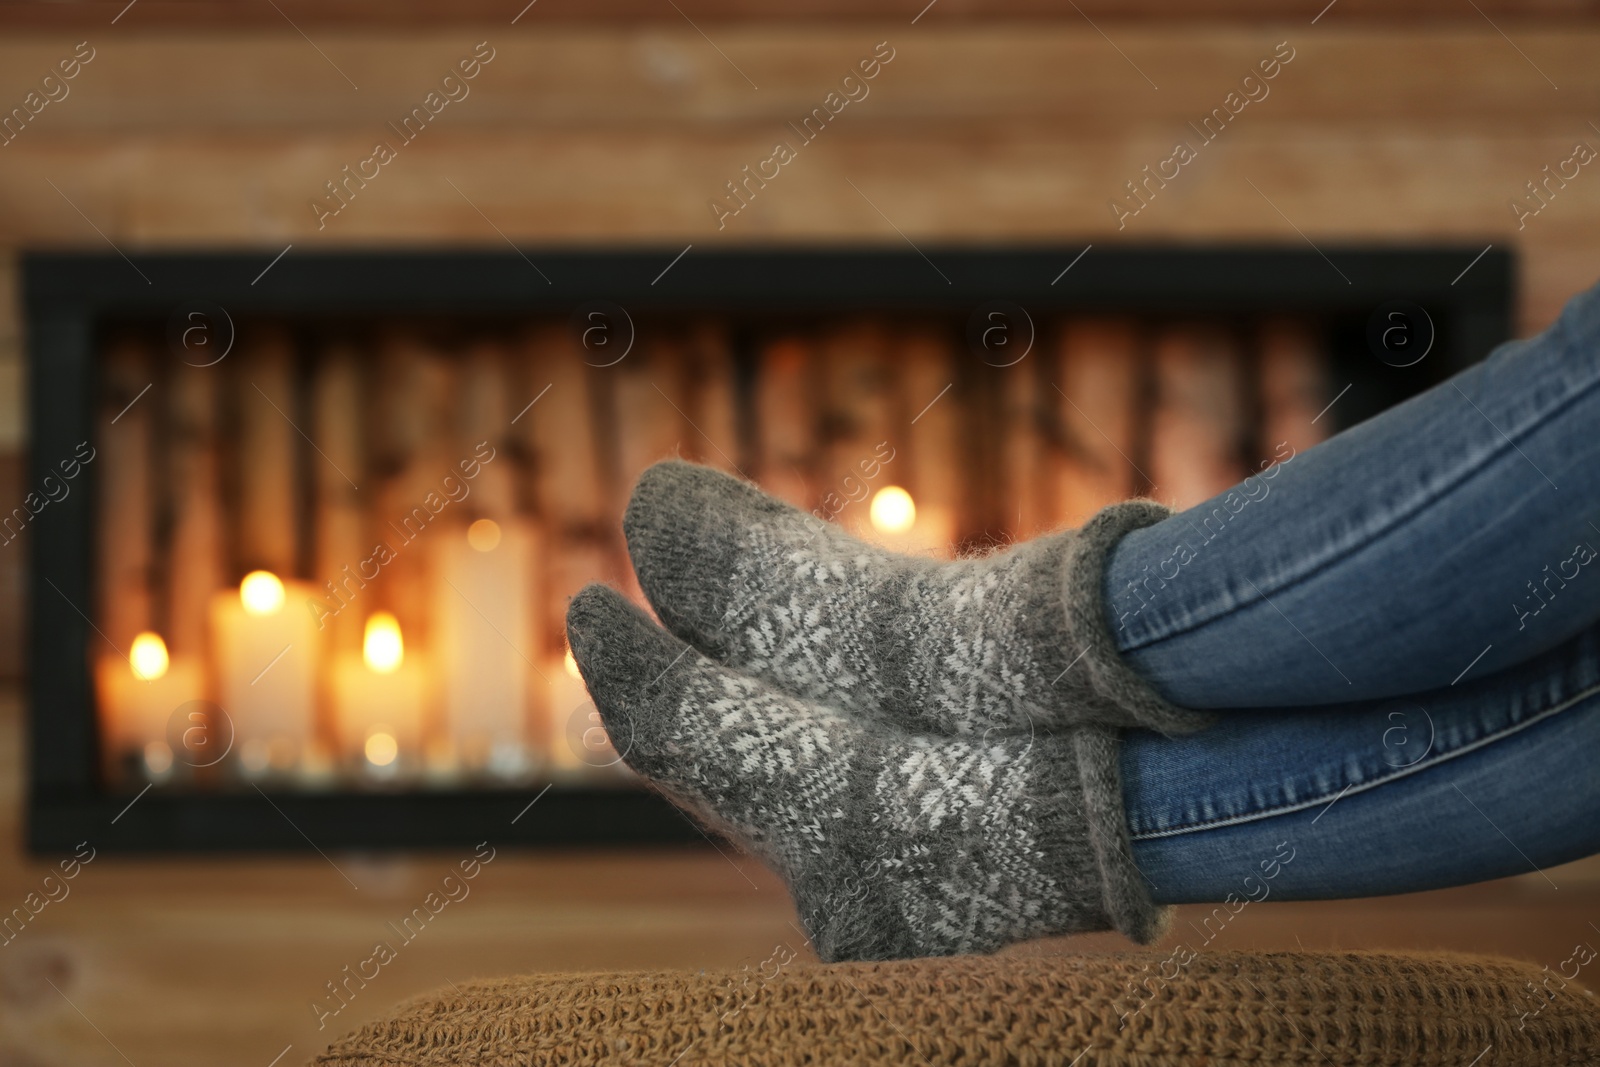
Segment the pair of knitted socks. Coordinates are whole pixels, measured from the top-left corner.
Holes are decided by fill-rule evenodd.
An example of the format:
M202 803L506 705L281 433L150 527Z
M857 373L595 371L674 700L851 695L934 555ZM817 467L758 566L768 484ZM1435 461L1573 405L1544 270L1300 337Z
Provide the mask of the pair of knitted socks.
M1107 554L1123 533L1167 516L1162 506L1137 500L1106 509L1082 528L1030 541L984 558L945 563L886 552L711 469L674 461L653 466L638 482L624 521L629 550L640 584L665 630L611 589L592 585L573 599L568 616L569 642L613 744L627 764L680 804L751 849L785 878L814 948L824 960L892 958L991 951L1016 939L1114 927L1140 942L1156 939L1165 921L1131 859L1117 767L1115 727L1139 725L1171 733L1200 727L1205 718L1169 704L1121 662L1105 622L1100 582Z

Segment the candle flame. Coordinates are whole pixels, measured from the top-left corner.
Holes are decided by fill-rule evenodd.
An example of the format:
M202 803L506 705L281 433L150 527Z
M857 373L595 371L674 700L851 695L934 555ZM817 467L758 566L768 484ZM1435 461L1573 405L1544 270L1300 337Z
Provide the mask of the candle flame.
M363 657L367 666L377 673L386 674L392 673L400 667L404 659L404 645L399 623L393 614L386 612L376 612L369 617L365 626L363 649Z
M254 616L266 616L275 614L282 608L285 598L285 590L279 578L270 572L258 569L246 575L240 586L241 601L246 612Z
M369 763L379 767L387 766L394 762L398 754L398 745L396 739L390 734L379 729L369 734L364 745L364 754Z
M169 657L167 648L162 638L154 632L142 632L135 637L130 650L129 661L134 675L141 680L152 681L160 678L166 674L169 666Z
M874 495L870 507L870 521L877 530L884 533L902 533L910 529L916 521L916 506L909 492L899 486L888 486L881 489Z
M567 674L573 678L581 678L581 672L569 648L565 653L564 660L564 667Z
M485 518L476 520L468 526L467 535L468 543L476 551L486 553L495 549L501 541L501 528L497 523L490 519Z

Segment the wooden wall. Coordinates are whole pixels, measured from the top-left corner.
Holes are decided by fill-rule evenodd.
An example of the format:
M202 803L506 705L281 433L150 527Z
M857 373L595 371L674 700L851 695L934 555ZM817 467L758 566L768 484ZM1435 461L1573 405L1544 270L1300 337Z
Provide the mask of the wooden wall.
M1519 220L1509 204L1582 141L1600 147L1600 25L1577 0L1544 0L1534 22L1487 3L1484 17L1452 18L1433 0L1312 4L1292 20L1248 20L1256 0L1209 0L1206 18L1120 18L1104 3L1087 4L1096 19L980 19L948 0L919 17L821 18L814 2L791 23L666 20L586 22L549 18L543 5L474 26L447 21L432 5L405 4L379 29L355 30L351 2L287 6L303 24L228 26L228 7L143 0L115 23L104 4L14 4L0 11L0 119L11 114L63 59L93 50L61 98L0 144L0 511L22 500L20 455L27 440L14 253L21 248L145 249L215 246L259 248L263 267L292 243L276 271L293 270L295 258L337 246L518 245L534 257L544 244L653 242L667 251L780 241L1116 243L1155 240L1313 241L1336 258L1339 241L1450 241L1515 248L1522 259L1521 328L1531 332L1549 322L1565 299L1594 280L1600 246L1600 166L1587 165L1535 216ZM1119 222L1108 204L1191 129L1283 42L1294 54L1252 103L1137 215ZM355 166L480 41L494 51L463 99L449 105L322 226L311 205L346 165ZM803 147L791 129L883 41L894 54L859 99ZM0 549L0 679L19 672L23 541ZM783 139L798 156L721 227L709 202ZM1141 0L1138 10L1173 9L1171 0ZM1093 271L1093 251L1075 269Z
M1380 19L1373 4L1346 4L1276 22L1249 21L1244 3L1210 4L1211 19L1103 19L975 20L954 4L911 17L766 23L558 20L533 7L519 19L355 29L330 5L332 24L224 26L218 5L136 7L115 24L96 4L12 6L0 51L0 116L10 114L64 58L93 49L62 99L48 104L0 149L0 494L21 500L17 454L26 441L11 253L18 248L144 249L210 245L259 247L263 266L293 243L278 271L315 250L354 245L473 245L653 242L669 250L776 241L954 242L1311 241L1333 253L1338 242L1448 240L1516 248L1523 260L1522 327L1547 324L1566 298L1594 280L1600 236L1600 167L1586 166L1535 216L1519 220L1509 203L1583 141L1600 148L1600 27L1580 3L1546 3L1532 22L1492 6L1483 18L1445 20L1428 0L1390 5L1408 18ZM1283 41L1295 58L1142 212L1119 223L1108 203L1192 129ZM481 41L494 51L463 99L449 105L334 217L320 220L310 203L384 138ZM787 124L808 115L882 41L894 57L812 143L802 145ZM797 157L721 227L709 202L783 140L797 146ZM18 672L19 545L0 554L0 677Z
M446 27L377 36L326 28L312 45L294 32L121 34L114 26L90 35L97 55L71 84L71 96L46 108L0 155L0 245L107 247L97 228L126 251L198 244L257 245L268 258L292 241L297 254L354 243L522 243L649 240L672 246L784 240L918 240L1122 241L1171 238L1312 241L1454 239L1516 246L1527 257L1526 325L1545 322L1564 297L1591 279L1585 256L1600 229L1600 180L1586 170L1521 232L1507 202L1583 137L1600 145L1599 29L1527 27L1506 40L1489 25L1340 28L1336 8L1318 24L1113 26L1115 45L1082 23L706 27L716 48L691 27ZM1154 164L1283 40L1296 56L1215 143L1120 233L1106 203L1146 164ZM478 40L496 50L466 99L451 105L323 230L308 204L345 165L360 161ZM706 202L772 146L882 40L895 50L865 99L849 107L720 232ZM11 107L78 39L55 33L9 38L0 46L0 106Z

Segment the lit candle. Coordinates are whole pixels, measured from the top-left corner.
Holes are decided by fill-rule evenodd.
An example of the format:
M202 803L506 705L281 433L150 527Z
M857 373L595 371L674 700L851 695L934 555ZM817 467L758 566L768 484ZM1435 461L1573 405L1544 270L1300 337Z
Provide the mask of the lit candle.
M873 527L881 533L893 535L909 531L916 523L916 506L909 492L898 486L891 485L878 490L873 496L870 506L870 517Z
M182 658L170 659L164 640L153 632L142 632L133 639L128 658L112 657L101 660L96 671L104 735L108 749L116 753L138 752L148 776L159 779L170 770L174 758L167 737L170 718L179 707L204 696L200 663Z
M254 571L245 577L236 593L226 590L213 596L211 612L220 704L232 721L238 754L246 773L261 773L270 767L283 772L294 765L313 732L316 673L320 643L315 617L303 605L318 598L316 590L306 583L283 582L268 571Z
M590 773L608 769L625 770L606 732L571 652L567 650L563 658L547 668L546 674L550 683L550 735L548 739L551 766L562 771Z
M513 776L526 770L531 762L526 730L532 667L528 654L538 647L534 616L538 600L533 584L534 535L524 523L481 518L462 531L450 531L437 545L433 649L440 672L441 701L450 736L467 766Z
M952 517L942 509L920 509L906 489L892 485L879 489L874 495L869 506L870 538L885 547L894 551L924 555L948 555L953 537Z
M333 689L342 750L374 773L384 774L396 772L404 762L420 759L423 717L428 697L428 682L426 668L415 655L407 655L398 621L389 612L375 612L366 621L362 655L344 654L334 664Z

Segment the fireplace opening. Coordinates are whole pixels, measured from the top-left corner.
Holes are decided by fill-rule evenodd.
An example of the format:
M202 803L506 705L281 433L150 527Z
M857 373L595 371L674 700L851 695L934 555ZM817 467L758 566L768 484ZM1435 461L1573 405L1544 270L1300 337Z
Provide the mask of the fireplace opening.
M1138 494L1189 507L1477 360L1510 333L1511 262L1498 254L1477 265L1469 285L1450 285L1458 250L1339 250L1348 286L1313 253L1280 249L1123 249L1058 276L1078 250L939 251L948 286L915 254L864 250L726 253L687 259L656 285L649 252L537 256L551 283L534 286L517 256L431 253L311 257L252 286L244 256L168 255L146 266L152 285L130 286L112 257L38 255L25 261L35 435L32 470L48 505L26 517L33 529L31 842L58 849L91 820L115 816L113 849L208 849L456 843L492 819L531 842L699 841L700 831L637 782L608 740L563 643L564 606L584 583L607 581L642 603L619 528L630 486L649 463L678 456L749 478L794 505L895 550L944 557L986 551L1085 519L1104 504Z

